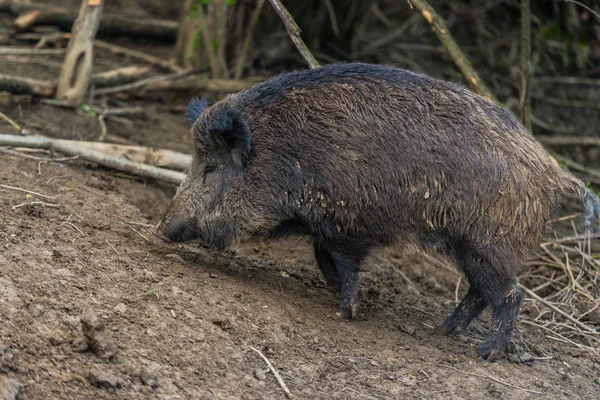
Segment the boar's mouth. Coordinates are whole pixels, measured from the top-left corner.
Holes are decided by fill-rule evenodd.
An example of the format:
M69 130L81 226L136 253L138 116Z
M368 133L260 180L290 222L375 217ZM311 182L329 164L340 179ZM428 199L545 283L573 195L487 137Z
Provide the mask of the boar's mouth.
M159 223L158 227L152 230L153 234L162 240L168 243L176 242L175 243L191 241L200 238L200 231L196 222L194 219L183 215L174 215L169 218L164 220Z

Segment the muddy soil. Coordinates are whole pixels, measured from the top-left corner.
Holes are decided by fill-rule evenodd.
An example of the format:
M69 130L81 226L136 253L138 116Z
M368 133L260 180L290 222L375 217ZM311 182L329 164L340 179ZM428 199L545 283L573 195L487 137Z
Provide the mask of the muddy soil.
M471 399L492 398L515 399L544 398L597 399L600 395L600 357L567 344L550 340L545 332L521 323L507 358L493 364L478 359L476 349L490 327L488 311L459 336L445 337L435 330L467 289L463 282L455 293L459 276L451 266L444 268L421 257L405 257L388 248L370 258L362 275L362 307L358 321L341 321L334 316L339 299L322 281L309 244L305 239L241 244L221 253L188 246L168 245L153 237L144 225L157 223L176 187L140 180L78 160L46 162L42 153L27 153L29 157L0 153L0 256L0 393L17 380L21 399L281 399L285 395L261 358L250 347L258 348L272 362L296 399ZM147 109L145 116L107 120L109 138L183 151L189 150L188 128L183 124L183 112L165 110L164 100L126 99ZM100 124L91 116L18 98L1 110L31 131L54 137L92 139L100 134ZM113 347L112 356L89 348L82 330L81 316L92 311L105 327L104 342ZM33 77L57 74L60 58L46 57L46 64L0 63L0 73L16 73ZM192 93L168 94L168 106L185 106ZM99 69L124 61L103 55ZM9 133L11 128L2 122L0 132Z

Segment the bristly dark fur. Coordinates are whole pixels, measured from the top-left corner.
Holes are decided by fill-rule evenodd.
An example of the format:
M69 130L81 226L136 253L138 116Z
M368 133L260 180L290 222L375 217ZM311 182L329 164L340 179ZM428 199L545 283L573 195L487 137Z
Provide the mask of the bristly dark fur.
M365 256L375 247L396 244L409 249L440 250L452 256L469 280L470 291L442 327L446 333L461 331L488 305L492 308L492 329L479 354L492 360L501 354L518 317L522 296L516 280L517 271L536 247L557 199L566 194L578 194L584 203L588 222L600 215L600 200L577 179L565 173L525 128L508 112L459 85L388 66L357 63L338 63L315 69L280 75L216 103L203 113L190 106L196 119L192 131L197 146L193 165L158 229L176 238L196 234L204 244L221 246L234 240L255 236L270 237L285 234L308 234L314 238L315 256L327 282L341 293L340 312L354 318L359 301L358 269ZM191 219L198 229L189 229Z

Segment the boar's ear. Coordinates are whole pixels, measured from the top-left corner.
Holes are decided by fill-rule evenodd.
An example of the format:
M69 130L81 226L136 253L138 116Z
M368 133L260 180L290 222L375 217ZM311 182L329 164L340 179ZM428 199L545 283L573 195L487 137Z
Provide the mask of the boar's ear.
M239 113L233 110L229 110L217 121L213 121L212 128L208 130L208 139L213 142L214 146L221 149L225 152L230 154L235 165L240 168L244 167L249 157L251 148L250 141L250 130L243 118Z
M197 119L210 105L210 104L206 99L202 98L193 98L189 103L187 107L185 117L185 121L189 124L193 124Z

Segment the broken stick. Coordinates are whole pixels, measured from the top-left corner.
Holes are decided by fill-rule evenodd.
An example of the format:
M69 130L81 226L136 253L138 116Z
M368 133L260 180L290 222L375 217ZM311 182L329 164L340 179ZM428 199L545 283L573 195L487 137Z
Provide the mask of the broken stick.
M420 11L424 18L429 24L436 35L458 68L464 76L470 88L476 93L481 95L490 101L499 103L492 92L485 84L471 65L471 63L466 55L458 45L450 33L443 19L426 0L411 0L412 4Z
M97 33L105 1L101 0L83 0L80 9L79 14L73 26L72 34L67 48L67 52L61 72L56 92L56 99L64 104L74 107L78 106L82 101L89 87L93 62L93 41Z
M285 393L288 398L292 398L292 395L285 383L277 371L273 366L272 364L264 354L259 350L251 346L249 346L249 348L257 353L264 360L268 367L275 377L278 383Z

